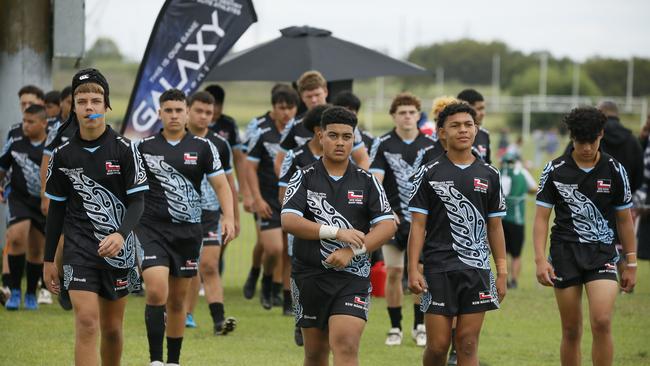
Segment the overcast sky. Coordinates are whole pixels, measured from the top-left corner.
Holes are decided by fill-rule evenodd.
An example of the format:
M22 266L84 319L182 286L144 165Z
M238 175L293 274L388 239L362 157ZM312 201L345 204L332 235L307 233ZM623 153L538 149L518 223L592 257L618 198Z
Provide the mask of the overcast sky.
M514 48L526 52L546 50L559 57L567 56L580 61L595 55L629 58L633 56L650 58L650 0L553 0L537 1L515 0L480 0L450 1L420 0L253 0L259 21L252 25L234 47L238 51L279 36L279 29L294 25L310 25L331 30L334 36L385 52L394 57L403 57L415 46L467 37L483 41L500 40ZM160 0L86 0L86 43L89 48L98 37L109 37L115 40L127 58L139 61L143 54L155 19L164 1Z

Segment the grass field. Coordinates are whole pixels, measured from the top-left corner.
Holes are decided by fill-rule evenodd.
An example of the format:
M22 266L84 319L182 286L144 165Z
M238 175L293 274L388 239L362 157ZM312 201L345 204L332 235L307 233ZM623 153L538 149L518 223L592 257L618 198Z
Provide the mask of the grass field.
M183 365L299 365L302 361L302 349L293 345L292 319L281 315L278 307L269 312L262 309L258 299L244 300L241 290L250 261L250 254L254 238L250 215L245 215L242 234L228 249L226 257L226 314L238 318L239 324L235 332L225 337L211 336L211 322L205 301L201 297L195 316L200 327L186 331L181 360ZM480 357L482 365L559 365L560 325L552 290L535 284L532 246L528 240L524 248L524 267L519 289L509 292L500 310L488 313L480 339ZM73 340L74 334L72 313L63 311L56 305L48 305L35 312L9 312L0 309L0 365L73 365ZM650 365L650 317L650 265L644 261L638 269L638 285L633 295L621 295L617 301L613 330L615 345L615 365ZM373 298L370 318L362 340L360 359L362 365L415 365L421 363L422 349L416 347L408 334L400 347L388 348L382 344L389 326L384 298ZM125 343L123 365L148 365L147 341L143 318L144 298L130 296L124 324ZM590 364L590 336L589 323L584 321L583 364ZM406 299L403 324L408 330L412 322L411 299ZM529 223L532 219L532 201L528 209Z

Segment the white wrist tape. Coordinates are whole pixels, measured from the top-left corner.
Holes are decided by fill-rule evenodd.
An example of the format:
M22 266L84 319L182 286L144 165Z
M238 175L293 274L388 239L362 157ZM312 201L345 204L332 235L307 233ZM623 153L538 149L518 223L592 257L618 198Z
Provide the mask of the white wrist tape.
M333 226L327 225L321 225L319 229L319 238L322 239L336 239L337 231L338 233L339 228Z
M357 255L365 254L367 251L367 249L365 245L364 245L360 248L351 247L351 248L353 252L354 256L359 256Z

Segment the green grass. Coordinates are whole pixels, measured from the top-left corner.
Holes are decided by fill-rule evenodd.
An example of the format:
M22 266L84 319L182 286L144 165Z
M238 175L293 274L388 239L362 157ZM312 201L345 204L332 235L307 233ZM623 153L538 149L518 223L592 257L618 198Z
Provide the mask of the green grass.
M250 215L245 215L241 236L228 247L226 258L226 314L238 318L239 324L236 332L225 337L211 336L210 316L204 298L200 298L195 317L200 327L186 331L182 356L183 365L299 365L302 361L302 350L293 344L293 323L291 318L283 317L277 307L268 312L261 309L258 298L246 301L240 291L248 270L254 235ZM519 289L509 292L501 309L487 314L480 341L480 357L482 365L559 365L560 322L552 290L536 285L531 241L527 240L524 249L524 267ZM57 305L41 306L38 312L19 311L11 313L0 309L0 365L71 365L73 361L73 341L74 333L72 313L62 311ZM648 341L650 337L650 318L646 315L650 305L650 265L644 261L638 269L638 284L634 294L618 296L613 326L616 365L637 365L650 364ZM414 345L408 332L401 347L387 348L383 344L389 325L384 298L373 298L369 321L362 339L360 358L362 365L409 365L420 364L422 351ZM144 303L143 298L130 296L124 324L125 339L123 365L145 365L148 361L147 343L143 317ZM588 318L584 318L583 364L590 364L590 334ZM411 299L406 298L403 324L407 330L412 323ZM532 221L532 200L529 204L528 222ZM529 225L527 233L530 240L531 230ZM583 313L588 314L585 305Z

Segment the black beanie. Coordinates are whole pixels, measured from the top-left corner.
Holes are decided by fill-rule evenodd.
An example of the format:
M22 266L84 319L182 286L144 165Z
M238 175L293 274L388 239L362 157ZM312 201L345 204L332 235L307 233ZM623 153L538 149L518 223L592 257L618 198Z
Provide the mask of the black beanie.
M88 83L95 83L101 86L104 90L104 94L105 104L107 108L111 108L110 106L109 93L109 86L107 81L100 71L96 69L92 68L82 70L78 71L74 76L72 80L72 94L73 96L77 87L83 84Z

